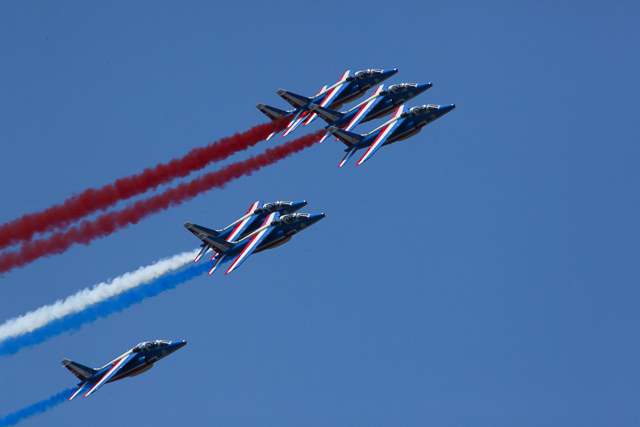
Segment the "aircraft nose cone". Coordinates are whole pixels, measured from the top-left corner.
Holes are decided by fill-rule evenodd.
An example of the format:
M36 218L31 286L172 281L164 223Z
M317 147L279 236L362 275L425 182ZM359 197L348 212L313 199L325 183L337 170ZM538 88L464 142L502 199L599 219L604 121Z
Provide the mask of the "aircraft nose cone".
M425 91L433 86L433 84L429 82L430 83L423 84L419 84L417 88L418 89L418 93L421 93Z
M326 214L322 213L320 214L314 214L310 216L309 221L309 225L313 224L317 222L326 217Z
M305 199L304 201L294 202L284 211L283 210L283 214L287 214L295 212L306 206L308 202Z
M183 341L172 342L169 346L170 352L174 352L183 347L187 344L187 341L185 340L181 340Z
M451 104L449 105L441 106L440 109L443 113L443 114L448 112L456 108L456 106L455 104Z

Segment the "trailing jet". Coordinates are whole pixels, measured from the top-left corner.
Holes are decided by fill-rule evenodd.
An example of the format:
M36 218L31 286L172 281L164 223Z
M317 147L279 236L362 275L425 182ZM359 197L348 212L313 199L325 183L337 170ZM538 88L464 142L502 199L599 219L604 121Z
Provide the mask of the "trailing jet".
M280 202L263 204L259 201L253 204L245 215L228 226L220 230L214 230L188 222L183 226L202 241L202 249L194 261L198 261L209 249L213 249L216 253L211 259L214 263L208 274L213 273L221 264L232 261L225 274L229 273L239 267L249 255L279 246L289 241L293 235L324 218L326 214L314 214L294 213L306 205L307 201L297 202Z
M406 112L404 110L404 105L398 107L392 119L382 125L369 133L361 135L340 129L332 126L328 128L329 133L334 135L347 146L346 154L338 167L342 167L356 151L367 148L367 150L356 166L361 164L367 160L382 146L406 139L419 133L424 126L441 117L455 108L455 104L440 106L442 105L426 105L413 107Z
M280 89L276 92L290 104L295 110L284 111L260 103L256 107L271 119L275 120L281 117L289 117L283 137L289 134L301 124L308 125L315 119L316 114L309 112L309 106L314 103L324 107L339 110L345 104L361 97L373 86L386 80L397 73L397 69L386 70L376 69L368 69L353 73L349 70L342 74L338 82L330 87L324 87L314 98L310 98ZM275 132L266 139L271 138Z
M61 363L77 377L82 381L78 384L78 388L68 400L71 400L84 391L83 398L89 396L106 383L116 381L128 377L136 376L151 369L154 363L186 345L187 341L181 341L175 342L159 340L141 343L112 361L100 368L93 369L67 359L63 359Z
M358 124L367 122L371 120L383 117L393 112L393 110L407 101L417 96L433 86L431 83L424 84L402 83L403 84L393 85L385 89L383 84L377 87L372 96L354 107L345 112L339 112L314 104L309 105L310 110L317 114L329 124L326 128L330 126L341 128L347 131L351 131ZM322 142L330 133L326 133L318 142Z

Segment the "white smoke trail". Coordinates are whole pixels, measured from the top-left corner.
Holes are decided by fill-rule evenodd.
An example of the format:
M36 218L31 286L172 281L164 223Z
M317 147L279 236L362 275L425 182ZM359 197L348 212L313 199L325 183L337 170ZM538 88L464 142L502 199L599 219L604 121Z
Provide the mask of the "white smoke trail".
M80 312L90 306L149 282L161 276L178 269L194 259L200 250L185 252L167 259L161 260L156 263L122 275L108 282L99 283L91 288L86 288L63 300L58 300L53 304L43 306L24 315L10 319L0 326L0 342L29 333L63 317Z

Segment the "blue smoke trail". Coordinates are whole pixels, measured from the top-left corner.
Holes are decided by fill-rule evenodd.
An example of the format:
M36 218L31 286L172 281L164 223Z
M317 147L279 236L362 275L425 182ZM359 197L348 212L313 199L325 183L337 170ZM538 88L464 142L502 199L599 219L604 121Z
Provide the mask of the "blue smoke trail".
M61 392L49 398L10 414L3 418L0 418L0 426L9 426L14 425L23 420L52 408L67 400L76 389L76 387L72 387Z
M62 318L32 332L12 338L0 343L0 358L17 353L22 348L40 344L64 332L78 330L84 324L93 322L101 318L105 318L112 314L123 310L148 298L156 296L164 291L172 289L181 284L205 273L210 269L210 263L202 263L173 274L161 277L145 285L140 286L88 307L84 310Z

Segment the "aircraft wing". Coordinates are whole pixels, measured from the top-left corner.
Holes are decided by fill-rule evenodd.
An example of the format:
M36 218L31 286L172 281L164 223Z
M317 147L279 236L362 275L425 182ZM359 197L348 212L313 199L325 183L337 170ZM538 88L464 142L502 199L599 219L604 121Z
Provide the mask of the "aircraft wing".
M296 108L301 108L301 109L293 119L286 125L285 131L281 137L284 137L295 130L304 120L308 117L309 113L308 109L303 107L308 106L314 99L305 98L309 101L305 104L301 104ZM324 85L319 91L314 98L319 96L324 93L327 89L327 85ZM289 93L284 90L281 97ZM268 139L273 135L272 133Z
M264 221L260 229L256 230L256 232L250 239L242 251L234 261L225 274L227 274L231 272L241 265L255 250L264 239L273 231L274 227L268 226L274 219L277 212L273 212Z
M249 209L243 218L244 218L241 222L237 223L235 227L232 232L227 239L227 241L231 242L237 239L258 216L253 214L257 209L261 207L262 203L261 201L256 201Z
M111 378L120 371L125 364L137 356L135 352L114 362L110 369L106 373L102 378L96 382L92 384L92 386L89 390L83 397L84 398L90 395L100 388L103 385Z
M376 90L372 96L366 101L362 103L358 110L356 114L349 123L343 130L346 131L350 131L361 122L372 109L381 101L382 97L379 96L380 92L384 89L384 84L381 84ZM321 143L328 137L330 133L328 131L318 142ZM350 151L351 155L345 158L341 164L342 166L351 156L356 151ZM324 118L321 111L317 113ZM339 137L334 140L338 141Z
M256 201L249 209L245 215L238 221L236 221L235 226L231 233L226 239L229 243L237 239L259 216L254 214L257 209L262 205L262 201ZM208 274L211 274L220 264L219 262L216 262ZM217 251L211 259L211 261L215 259L218 255Z
M379 132L377 137L356 165L357 166L361 164L370 158L384 143L393 132L404 120L404 119L399 118L404 110L404 103L396 111L394 115L395 120L391 120L390 123L383 127Z
M352 71L347 70L341 77L338 83L325 97L320 104L320 106L328 108L331 104L337 97L348 85L347 79L350 75ZM309 125L317 117L317 113L312 113L306 121L304 125Z
M357 113L348 125L343 130L350 131L361 122L368 113L380 102L382 98L379 94L384 89L384 84L377 87L373 95L368 102L364 103L360 108Z

